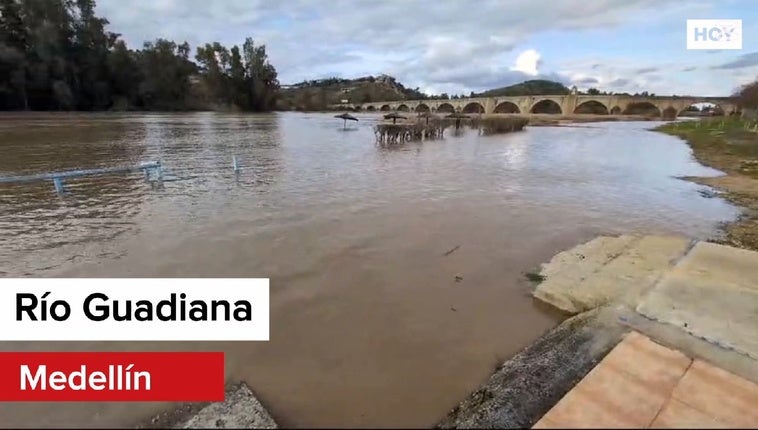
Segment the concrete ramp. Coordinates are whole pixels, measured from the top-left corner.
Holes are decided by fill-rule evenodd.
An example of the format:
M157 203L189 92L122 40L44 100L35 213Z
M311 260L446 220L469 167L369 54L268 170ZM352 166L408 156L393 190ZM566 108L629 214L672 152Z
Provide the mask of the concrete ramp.
M650 319L675 326L692 335L725 348L730 349L758 360L758 252L744 250L700 241L680 263L675 266L640 302L637 312Z
M690 248L691 243L687 238L660 236L622 236L618 237L599 237L587 243L556 255L549 263L543 265L541 273L546 279L534 291L533 296L569 313L574 314L596 308L614 301L620 301L635 305L640 295L653 286Z

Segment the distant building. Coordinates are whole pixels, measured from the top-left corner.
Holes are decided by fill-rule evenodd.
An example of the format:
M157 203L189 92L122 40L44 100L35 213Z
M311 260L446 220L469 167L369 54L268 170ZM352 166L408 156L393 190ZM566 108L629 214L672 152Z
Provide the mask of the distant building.
M340 103L344 104L348 104L349 102L349 100L347 99L344 99L340 100Z

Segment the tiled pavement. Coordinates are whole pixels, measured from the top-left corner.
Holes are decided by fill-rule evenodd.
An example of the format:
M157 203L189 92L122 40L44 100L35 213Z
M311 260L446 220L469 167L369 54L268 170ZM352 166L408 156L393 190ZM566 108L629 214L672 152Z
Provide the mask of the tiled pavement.
M537 423L533 428L754 428L758 427L758 385L700 360L693 360L678 351L667 348L636 332L632 332L620 343Z

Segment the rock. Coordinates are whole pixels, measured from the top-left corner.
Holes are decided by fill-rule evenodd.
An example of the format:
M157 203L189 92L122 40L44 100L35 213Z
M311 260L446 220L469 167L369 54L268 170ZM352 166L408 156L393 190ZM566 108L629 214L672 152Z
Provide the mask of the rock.
M254 395L246 384L241 383L227 391L226 398L223 402L212 403L202 409L188 420L175 427L181 429L236 428L267 429L274 429L279 428L271 416Z

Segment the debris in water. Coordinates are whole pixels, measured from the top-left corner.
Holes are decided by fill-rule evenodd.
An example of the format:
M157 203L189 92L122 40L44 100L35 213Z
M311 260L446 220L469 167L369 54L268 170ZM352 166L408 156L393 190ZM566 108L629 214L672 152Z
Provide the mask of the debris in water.
M460 275L456 275L455 278L455 282L461 282L463 279L464 278Z
M447 256L451 254L460 248L460 245L458 245L456 246L450 250L443 254L443 256Z

